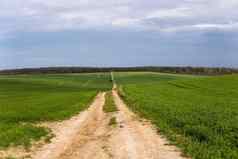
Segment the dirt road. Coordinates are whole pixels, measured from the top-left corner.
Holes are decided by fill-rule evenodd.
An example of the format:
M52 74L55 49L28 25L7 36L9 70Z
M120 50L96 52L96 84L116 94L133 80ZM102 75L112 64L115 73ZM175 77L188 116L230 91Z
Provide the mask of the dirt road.
M54 128L56 136L51 143L44 146L33 155L33 159L182 159L180 152L173 146L168 146L168 145L165 139L158 135L151 125L147 122L143 122L129 110L120 98L115 90L113 90L113 96L119 111L113 114L105 114L102 109L105 101L104 97L105 93L100 93L88 110L85 111L69 120L62 123ZM117 124L113 126L109 125L109 122L112 116L116 117Z

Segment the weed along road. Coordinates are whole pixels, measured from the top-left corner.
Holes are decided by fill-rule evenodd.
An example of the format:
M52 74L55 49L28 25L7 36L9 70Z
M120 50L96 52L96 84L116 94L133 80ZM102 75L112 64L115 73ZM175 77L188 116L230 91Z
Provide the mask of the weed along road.
M67 121L64 121L58 129L51 143L45 145L33 155L33 159L182 159L181 154L177 148L168 145L166 140L157 134L149 122L142 121L134 114L129 110L119 96L115 88L111 93L99 93L89 108L85 111ZM103 107L109 107L104 109Z

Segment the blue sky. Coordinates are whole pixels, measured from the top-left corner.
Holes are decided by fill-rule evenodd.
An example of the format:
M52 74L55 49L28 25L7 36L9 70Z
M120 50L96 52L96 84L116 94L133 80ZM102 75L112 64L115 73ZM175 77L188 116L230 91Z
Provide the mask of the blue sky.
M167 1L163 0L87 0L52 0L48 1L36 0L1 0L0 5L0 69L26 67L63 66L140 66L144 65L165 66L209 66L214 67L218 66L233 67L238 67L238 0L171 0Z

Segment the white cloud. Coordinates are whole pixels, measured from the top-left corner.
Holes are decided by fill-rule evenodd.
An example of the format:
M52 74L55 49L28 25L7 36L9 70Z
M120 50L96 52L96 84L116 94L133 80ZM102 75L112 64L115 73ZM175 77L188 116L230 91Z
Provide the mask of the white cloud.
M233 22L226 24L199 24L193 25L193 27L203 29L210 28L225 29L233 29L238 28L238 23L237 22L235 23L231 23Z
M166 1L158 0L153 0L149 1L145 0L120 0L116 1L108 0L73 0L69 1L65 0L51 0L47 1L37 0L1 0L0 5L0 32L4 31L5 32L33 30L48 30L52 31L56 30L73 29L77 29L90 27L91 28L125 27L134 28L155 29L163 31L168 30L190 30L191 28L204 29L218 28L227 30L237 28L236 24L238 20L238 0L175 0ZM231 20L234 24L230 24Z
M169 32L187 31L202 30L214 30L231 31L238 31L238 22L234 23L220 24L211 24L205 23L201 24L189 25L171 27L162 29L162 31Z
M169 18L184 17L188 17L190 14L190 9L188 8L184 8L185 7L181 8L167 9L160 9L154 12L148 14L150 15L146 16L146 18Z
M217 2L221 9L222 8L237 8L238 6L238 0L218 0L218 2Z
M118 19L112 20L112 26L127 27L133 25L138 25L138 22L141 20L137 19L124 18L120 18Z

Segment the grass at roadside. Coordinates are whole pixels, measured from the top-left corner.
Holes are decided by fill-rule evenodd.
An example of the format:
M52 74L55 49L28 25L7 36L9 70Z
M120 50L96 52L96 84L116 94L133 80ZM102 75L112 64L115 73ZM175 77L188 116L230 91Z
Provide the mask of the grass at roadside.
M114 75L117 83L123 92L123 97L132 110L144 117L151 120L154 124L158 126L160 132L164 134L172 141L180 147L189 155L196 159L234 159L238 158L238 79L238 75L222 76L211 77L171 75L167 74L145 73L115 73Z
M109 125L112 126L116 126L117 124L117 122L116 117L112 117L109 122Z
M104 112L107 113L112 113L117 111L117 107L116 106L113 98L112 91L110 91L106 93L105 98L105 103L103 109ZM117 124L116 117L114 116L113 115L110 119L110 120L108 124L110 126L116 126Z
M107 92L105 96L105 104L103 108L103 111L107 113L113 112L117 111L117 108L114 101L113 96L111 91L109 92Z
M30 146L32 140L38 140L49 133L49 130L34 125L39 122L63 120L76 114L87 107L95 96L98 91L106 91L111 89L110 74L99 73L97 74L89 74L43 75L26 75L4 76L0 76L0 149L18 145Z
M0 140L0 147L5 147L21 145L27 148L31 145L30 140L38 140L43 136L44 136L48 135L49 131L46 129L39 127L34 126L31 124L22 124L22 125L14 123L0 123L0 133L1 131Z

